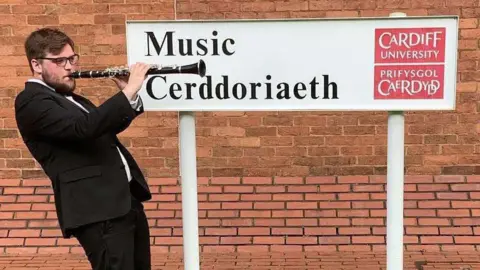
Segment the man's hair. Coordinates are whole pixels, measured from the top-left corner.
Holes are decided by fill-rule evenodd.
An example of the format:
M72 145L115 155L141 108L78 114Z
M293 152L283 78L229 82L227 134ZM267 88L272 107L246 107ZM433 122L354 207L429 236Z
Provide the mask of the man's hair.
M74 43L72 39L67 35L63 32L57 29L53 28L41 28L31 33L27 38L24 45L27 58L29 63L30 69L33 74L33 68L31 64L31 60L37 58L45 57L49 53L54 54L58 54L63 49L66 44L70 45L74 50Z

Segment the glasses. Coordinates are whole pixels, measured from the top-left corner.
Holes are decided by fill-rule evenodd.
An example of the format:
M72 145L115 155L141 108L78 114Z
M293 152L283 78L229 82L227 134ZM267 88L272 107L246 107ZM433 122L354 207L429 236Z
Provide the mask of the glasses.
M41 58L37 58L39 59L43 59L50 60L57 65L61 67L65 67L68 59L71 65L75 65L78 61L79 59L79 55L77 54L75 54L69 57L48 58L47 57Z

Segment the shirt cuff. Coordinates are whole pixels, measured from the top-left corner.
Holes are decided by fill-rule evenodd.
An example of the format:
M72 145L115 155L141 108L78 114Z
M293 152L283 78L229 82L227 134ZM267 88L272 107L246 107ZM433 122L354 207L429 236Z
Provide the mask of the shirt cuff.
M130 101L130 104L132 108L133 109L137 111L139 111L139 110L143 104L142 99L141 100L140 95L136 95L136 98L134 100Z

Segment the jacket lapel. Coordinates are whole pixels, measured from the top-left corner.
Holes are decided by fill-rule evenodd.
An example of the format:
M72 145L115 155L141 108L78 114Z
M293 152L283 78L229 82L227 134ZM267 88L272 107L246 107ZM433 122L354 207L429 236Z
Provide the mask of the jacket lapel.
M90 112L87 112L76 104L70 100L65 96L57 93L65 104L65 101L68 105L68 106L72 107L73 106L76 110L80 110L82 113L87 114ZM75 97L74 100L82 105L85 109L89 111L89 106L84 106L86 105L81 102L78 102L78 99L77 101ZM73 98L73 94L72 97L70 98Z
M74 110L78 110L85 114L89 114L86 112L81 108L68 99L65 95L60 94L52 89L40 83L34 82L26 82L26 88L36 89L42 91L44 91L48 93L53 96L56 100L60 101L61 105L65 108L67 109L74 108ZM72 93L72 97L75 96L74 98L78 103L78 100L83 100L79 103L83 106L88 110L93 107L94 108L95 106L90 102L86 99L74 93ZM83 104L85 103L89 104L86 106Z
M74 93L72 93L72 98L83 106L88 110L90 110L96 108L96 107L91 101L84 97Z

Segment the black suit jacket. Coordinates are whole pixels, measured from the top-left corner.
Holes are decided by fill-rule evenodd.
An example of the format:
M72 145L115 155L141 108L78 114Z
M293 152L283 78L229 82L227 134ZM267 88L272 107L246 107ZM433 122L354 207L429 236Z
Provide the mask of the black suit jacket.
M64 238L70 238L72 234L71 229L87 224L117 217L126 214L131 206L131 189L134 197L140 201L151 200L151 194L146 181L139 167L130 153L118 140L117 135L128 127L133 119L144 111L133 110L126 96L120 91L98 107L85 98L74 94L74 99L88 109L89 114L62 95L41 84L33 82L26 82L25 89L18 94L15 101L15 114L19 132L32 155L40 164L51 181L55 199L56 211ZM133 182L129 185L125 169L117 148L121 150L129 165Z

